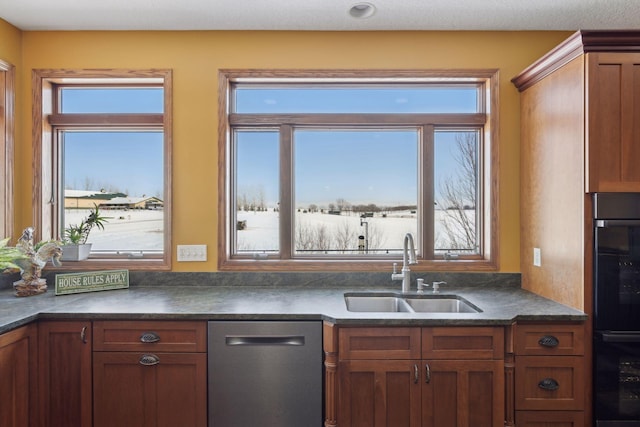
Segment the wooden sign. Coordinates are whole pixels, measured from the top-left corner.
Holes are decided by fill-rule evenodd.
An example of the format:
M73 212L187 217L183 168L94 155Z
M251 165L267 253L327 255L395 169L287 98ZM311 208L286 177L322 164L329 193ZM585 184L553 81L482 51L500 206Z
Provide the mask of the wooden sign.
M129 286L129 270L108 270L106 271L101 271L77 273L56 274L55 279L55 295L60 295L99 291L128 288Z

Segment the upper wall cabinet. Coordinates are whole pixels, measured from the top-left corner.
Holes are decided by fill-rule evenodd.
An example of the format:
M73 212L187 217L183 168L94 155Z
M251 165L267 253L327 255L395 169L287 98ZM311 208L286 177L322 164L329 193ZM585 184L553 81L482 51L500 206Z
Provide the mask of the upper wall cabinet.
M522 94L522 113L525 117L528 111L537 111L537 116L549 119L535 123L536 127L557 126L572 130L573 134L566 134L567 140L582 141L581 147L576 147L576 157L562 159L566 162L583 161L585 192L640 192L640 131L640 31L579 31L517 76L512 81ZM532 132L530 127L526 132Z

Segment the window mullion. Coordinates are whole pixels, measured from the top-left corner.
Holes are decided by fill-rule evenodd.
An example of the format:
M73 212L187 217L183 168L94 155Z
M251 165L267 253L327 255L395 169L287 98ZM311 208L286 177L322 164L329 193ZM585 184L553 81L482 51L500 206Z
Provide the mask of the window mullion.
M434 125L426 125L421 128L420 137L420 150L419 154L420 158L419 176L419 187L420 219L418 225L418 230L420 237L421 251L422 258L430 260L434 258L434 240L435 228L434 205L435 201L434 190L434 161L435 157L434 150Z
M162 127L164 120L164 114L52 114L48 116L48 123L53 126L115 126L120 125L124 126L147 127Z
M293 171L293 126L284 124L280 126L280 174L279 205L280 255L281 259L291 259L293 252L293 231L294 227L293 220L293 196L294 192Z
M451 126L466 126L483 125L486 121L487 115L483 113L459 113L455 114L437 113L423 113L399 114L387 113L383 114L371 113L321 113L287 114L268 114L230 113L228 118L230 126L263 126L278 125L285 122L294 125L314 125L337 126L368 125L396 125L413 126L428 123Z

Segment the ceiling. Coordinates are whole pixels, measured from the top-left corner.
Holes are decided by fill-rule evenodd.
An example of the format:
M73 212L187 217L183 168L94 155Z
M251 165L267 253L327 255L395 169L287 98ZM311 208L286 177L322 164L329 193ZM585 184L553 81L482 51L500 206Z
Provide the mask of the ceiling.
M357 19L349 15L349 9L361 0L0 0L0 17L22 30L286 30L364 31L369 30L559 30L640 29L640 0L376 0L363 0L375 5L376 11L371 17Z

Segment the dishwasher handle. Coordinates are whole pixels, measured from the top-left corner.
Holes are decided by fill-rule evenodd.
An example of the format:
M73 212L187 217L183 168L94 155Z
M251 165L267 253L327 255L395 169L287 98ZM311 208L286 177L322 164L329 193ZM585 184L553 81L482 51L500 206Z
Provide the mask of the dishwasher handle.
M225 337L225 344L228 346L305 346L305 337L297 335L229 335Z

